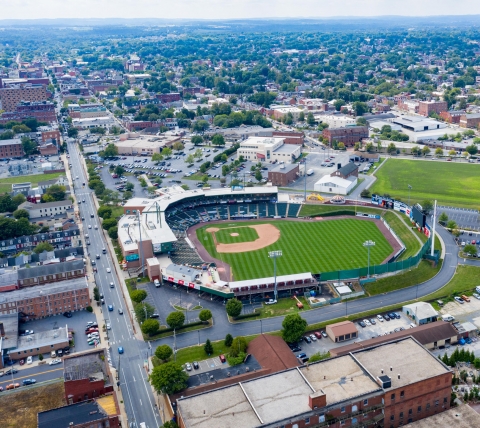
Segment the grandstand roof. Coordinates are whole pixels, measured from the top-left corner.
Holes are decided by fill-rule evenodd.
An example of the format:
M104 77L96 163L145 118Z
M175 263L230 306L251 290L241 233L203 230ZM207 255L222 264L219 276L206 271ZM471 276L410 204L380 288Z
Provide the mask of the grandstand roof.
M229 282L230 289L232 289L262 284L269 284L275 282L275 277L271 277L249 280L237 281ZM312 273L304 273L285 275L281 275L276 277L277 284L281 282L284 282L300 280L313 279Z

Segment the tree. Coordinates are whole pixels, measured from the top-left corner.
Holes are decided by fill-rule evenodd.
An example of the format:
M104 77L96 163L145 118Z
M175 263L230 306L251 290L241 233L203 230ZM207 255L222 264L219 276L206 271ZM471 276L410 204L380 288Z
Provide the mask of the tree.
M202 133L209 128L210 124L206 120L200 119L202 120L198 120L193 123L192 128L193 131L196 132Z
M115 219L109 218L104 220L103 220L102 224L102 228L105 230L109 230L110 228L116 226L117 224L117 220Z
M77 138L78 136L78 129L74 128L69 128L67 132L68 137L73 138Z
M179 311L174 311L167 316L166 321L170 328L175 329L182 327L185 321L185 316L183 312Z
M65 200L66 192L66 187L62 185L54 184L47 189L45 193L46 195L50 195L53 199L53 201L60 201Z
M18 209L13 212L13 214L14 218L18 219L20 218L24 218L29 219L30 214L29 213L27 210L23 209Z
M174 394L183 390L187 387L187 383L189 376L183 369L181 365L175 362L167 362L167 363L154 367L149 379L155 390L159 393L170 394Z
M232 344L233 340L233 336L229 333L228 333L225 338L224 343L226 347L230 347Z
M339 142L337 148L338 150L342 150L342 151L346 150L345 144L343 142Z
M203 154L201 149L197 149L194 153L193 155L194 157L199 159L202 158Z
M139 181L141 187L144 188L148 187L148 185L145 179L144 178L140 178Z
M115 226L108 229L108 234L111 239L118 239L118 228L119 227Z
M152 336L158 333L160 326L159 322L155 319L147 319L142 323L141 327L142 333L143 333L149 336Z
M422 153L425 158L430 152L431 151L429 147L428 146L424 146L422 150Z
M185 162L187 165L192 164L194 163L195 159L193 154L189 154L185 159Z
M263 178L261 170L257 169L255 173L255 178L257 181L261 181Z
M157 187L155 186L150 186L147 188L147 192L152 195L155 194L155 193L157 189Z
M232 343L229 355L232 357L238 357L239 354L247 352L246 351L248 346L246 341L244 337L240 336L235 338L234 338Z
M165 344L157 347L155 351L155 356L159 359L165 362L166 361L172 356L173 352L171 347Z
M208 322L212 317L212 313L210 310L206 309L200 311L199 315L199 319L203 322Z
M343 106L345 105L345 101L343 99L339 99L334 102L334 106L336 110L336 111L340 111L342 107Z
M134 184L130 182L127 182L126 185L125 189L130 192L134 190Z
M39 254L45 251L50 252L54 250L54 247L48 242L41 242L36 246L34 250L33 250L35 254Z
M175 142L172 146L173 150L178 151L180 151L184 149L184 145L182 143L178 141L179 142Z
M147 295L147 293L145 290L137 289L138 290L133 290L130 294L131 300L136 303L139 303L146 299Z
M143 303L135 304L134 309L137 320L141 323L150 318L155 312L155 308L149 304L145 302L141 302Z
M171 420L170 421L166 421L160 428L179 428L175 421Z
M464 246L463 252L471 256L476 256L477 254L477 248L475 245L469 244Z
M300 122L304 122L305 120L305 115L303 111L299 113L298 121Z
M223 146L225 145L225 141L223 135L219 134L215 134L212 138L212 144L216 146Z
M443 149L439 147L437 148L436 148L435 152L435 156L439 156L437 157L443 156Z
M293 343L298 341L304 334L306 330L307 325L307 321L302 318L299 314L288 314L284 319L282 323L282 336L284 340L288 343Z
M313 115L310 111L307 116L307 124L310 126L314 126L315 124L315 120Z
M94 300L98 302L100 301L100 293L98 287L94 287L93 294Z
M457 152L456 151L452 149L452 150L449 151L448 154L450 157L455 158L455 157L457 154Z
M207 355L211 355L213 352L213 347L210 340L208 338L204 346L204 350Z
M21 204L26 201L26 197L23 194L19 193L11 198L11 201L12 205L16 208ZM11 197L7 195L6 195L9 199Z
M98 216L105 220L111 218L112 212L112 208L105 205L101 205L98 210L97 212Z
M172 154L172 149L168 147L164 147L162 150L162 156L163 154L165 158L171 156Z
M199 145L203 142L203 138L200 136L196 135L191 137L191 143L195 146Z
M232 298L227 302L226 307L226 311L229 316L235 318L239 316L242 310L243 306L242 302L236 298Z
M125 171L125 170L121 165L117 165L114 170L115 174L119 175L120 177Z
M448 222L448 215L444 212L442 212L439 217L439 222L444 224Z
M161 162L164 158L164 156L160 153L154 153L152 156L152 161L156 163Z
M355 113L356 116L361 116L365 113L368 112L368 107L366 103L358 101L355 101L353 104L353 109Z
M29 156L37 152L37 144L29 138L25 136L24 135L21 139L22 147L26 155Z
M476 145L475 144L471 144L471 145L466 146L465 151L470 155L476 155L478 153L478 149Z
M368 189L364 189L363 191L362 189L361 196L363 198L370 198L371 195L369 190Z
M397 153L397 149L394 143L390 143L387 148L387 153L391 154L395 154Z
M113 144L108 144L104 151L102 151L99 153L101 157L107 158L110 157L114 157L118 155L118 148Z
M447 229L453 230L457 228L457 223L453 220L449 220L447 223Z
M424 200L421 205L422 207L422 213L426 214L424 215L429 215L430 213L433 209L433 205L432 201L428 200Z
M367 126L367 120L363 117L358 117L356 121L356 125L359 126Z

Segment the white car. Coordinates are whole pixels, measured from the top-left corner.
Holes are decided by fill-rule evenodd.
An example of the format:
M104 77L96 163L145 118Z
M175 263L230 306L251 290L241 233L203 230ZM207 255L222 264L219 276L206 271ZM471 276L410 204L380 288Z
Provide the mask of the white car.
M480 300L480 295L476 293L473 293L473 297L475 297L475 298Z
M32 356L28 356L26 362L27 366L28 365L33 363L33 359Z
M92 228L91 225L88 225L88 229L91 229Z
M364 322L366 326L370 326L371 324L369 320L368 319L364 319L363 322Z
M185 367L187 371L191 371L192 369L192 367L190 363L186 363L185 366Z
M106 329L109 330L111 329L111 325L110 322L107 322L106 325Z
M383 315L378 314L380 315L377 315L377 319L381 322L385 321L383 320L385 319L381 316Z
M110 268L106 268L107 273L110 273L111 271L111 269Z
M95 332L87 335L87 339L92 339L99 338L99 333L97 332Z
M49 365L52 365L61 364L62 360L60 358L56 358L52 360L49 363Z

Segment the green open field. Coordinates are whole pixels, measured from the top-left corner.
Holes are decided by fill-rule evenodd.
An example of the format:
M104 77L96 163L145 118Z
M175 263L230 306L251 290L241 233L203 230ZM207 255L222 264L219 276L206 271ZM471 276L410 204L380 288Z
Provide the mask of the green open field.
M282 275L306 272L318 273L344 269L363 267L367 266L367 250L362 244L367 240L373 240L376 244L370 251L370 265L381 263L393 251L391 246L373 222L354 219L339 219L315 222L275 221L271 222L227 223L218 224L210 223L196 231L198 239L212 256L229 264L232 268L235 280L243 280L273 276L273 260L269 259L268 252L274 250L282 250L283 254L277 261L277 274ZM216 253L212 234L204 230L208 228L215 227L226 230L226 234L248 224L272 224L280 230L281 235L279 240L271 245L259 250L240 253Z
M0 194L6 193L10 193L12 189L10 185L20 183L31 182L35 188L38 182L50 180L58 177L61 175L65 175L65 173L59 172L48 174L26 175L16 177L6 178L0 180Z
M418 160L388 159L382 167L376 173L377 180L371 189L372 193L383 195L388 194L393 198L407 202L409 192L408 185L412 185L410 201L420 203L424 200L437 200L439 205L453 206L469 208L480 208L480 166L475 164L448 162L427 160L423 161Z
M254 241L259 238L256 230L247 226L244 226L236 228L231 228L220 230L214 234L216 238L218 243L223 243L228 244L235 243L250 242ZM231 236L231 234L238 234L238 236Z

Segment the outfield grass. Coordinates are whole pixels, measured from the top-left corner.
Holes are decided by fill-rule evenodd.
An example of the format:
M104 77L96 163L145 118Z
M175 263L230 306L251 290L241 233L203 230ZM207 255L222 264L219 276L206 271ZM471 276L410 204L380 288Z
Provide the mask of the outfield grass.
M283 256L277 260L277 275L283 275L306 272L316 273L363 267L367 265L367 251L362 245L367 240L373 240L376 244L370 251L370 265L379 264L393 251L389 243L374 223L369 221L359 220L352 218L318 222L300 222L286 221L264 222L251 222L247 224L272 224L280 230L281 236L277 242L260 250L240 253L217 253L211 233L204 231L208 228L213 227L225 228L242 226L246 223L226 223L218 224L212 223L196 230L197 236L199 240L205 247L211 256L228 263L232 268L235 280L243 280L273 276L273 261L269 259L268 252L274 250L282 250Z
M215 237L218 243L228 244L235 243L250 242L254 241L259 238L257 233L255 229L248 227L242 226L244 227L221 229L217 232L215 232ZM235 234L235 232L239 236L231 236L231 234Z
M376 174L377 179L370 191L379 195L388 194L393 198L408 202L409 194L408 184L412 186L410 197L410 201L420 203L424 200L437 200L439 205L454 206L469 208L480 208L480 166L471 164L451 162L389 159Z
M38 182L50 180L54 179L62 175L65 175L65 172L57 172L49 174L25 175L20 176L16 177L6 178L0 180L0 193L10 193L12 189L10 185L20 183L31 182L33 187L37 186Z
M354 206L338 205L340 206L332 205L324 205L308 204L304 204L301 209L299 216L302 217L310 217L321 216L325 213L337 212L342 211L342 212L346 211L354 213L359 212L373 214L378 214L380 215L383 210L379 208L362 207L360 206L356 207Z

